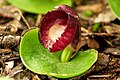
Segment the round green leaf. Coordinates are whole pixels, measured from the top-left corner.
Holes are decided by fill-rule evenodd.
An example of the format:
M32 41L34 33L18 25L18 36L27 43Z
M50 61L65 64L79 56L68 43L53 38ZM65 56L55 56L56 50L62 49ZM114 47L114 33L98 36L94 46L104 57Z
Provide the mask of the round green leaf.
M41 45L38 38L38 29L34 29L32 30L31 30L24 35L20 43L20 56L23 63L27 68L36 73L41 74L48 75L60 78L68 78L80 75L85 72L96 62L98 54L96 50L92 49L85 51L79 51L74 58L69 61L71 62L65 62L61 63L60 60L60 58L62 51L52 53L50 52Z
M44 14L50 10L54 9L54 7L59 5L64 4L71 6L72 4L72 0L7 0L8 2L21 9L29 12L35 13L39 13Z
M120 8L119 10L120 6L120 0L108 0L108 3L113 12L116 16L119 20L120 18Z

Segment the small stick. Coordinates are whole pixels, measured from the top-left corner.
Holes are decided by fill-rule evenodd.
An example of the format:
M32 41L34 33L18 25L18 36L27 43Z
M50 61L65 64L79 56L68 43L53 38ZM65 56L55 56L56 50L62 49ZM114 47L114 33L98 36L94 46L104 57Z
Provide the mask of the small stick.
M85 36L83 37L90 36L116 36L116 34L112 34L104 33L81 33L81 36Z
M37 27L38 27L42 18L42 15L40 14L38 14L37 19L35 25Z
M87 28L86 30L84 27L81 27L81 31L87 33L89 32Z
M111 76L112 75L109 74L105 75L92 75L88 77L91 78L98 78L96 77L101 78L107 78Z
M27 25L28 29L30 29L30 26L27 21L24 17L21 11L19 9L18 11L26 25Z

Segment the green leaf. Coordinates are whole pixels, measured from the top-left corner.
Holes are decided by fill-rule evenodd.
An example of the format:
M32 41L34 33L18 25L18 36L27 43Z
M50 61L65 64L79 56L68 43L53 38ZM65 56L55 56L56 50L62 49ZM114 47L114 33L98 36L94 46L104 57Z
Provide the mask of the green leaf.
M52 76L60 78L68 78L80 75L85 72L96 62L98 55L97 51L93 49L85 51L79 51L74 58L69 61L71 62L60 62L60 58L62 51L52 53L50 52L41 45L38 38L38 29L34 29L32 30L31 30L24 35L20 43L20 56L23 63L27 68L36 73L41 74Z
M93 32L97 32L100 26L100 23L96 23L91 27L93 28Z
M90 10L86 10L83 12L84 16L89 17L93 15L93 12Z
M108 0L108 3L111 9L118 19L120 19L120 8L119 10L120 6L120 0Z
M71 6L72 4L72 0L7 0L8 2L21 9L29 12L35 13L39 13L44 14L50 10L54 9L54 7L59 5L64 4Z

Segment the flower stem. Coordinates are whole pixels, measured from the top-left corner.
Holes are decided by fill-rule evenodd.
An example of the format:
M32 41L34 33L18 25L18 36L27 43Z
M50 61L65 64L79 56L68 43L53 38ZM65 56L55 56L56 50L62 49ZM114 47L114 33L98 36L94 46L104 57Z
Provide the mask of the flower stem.
M74 52L72 48L69 46L67 46L63 51L61 55L61 62L68 62L69 61L71 57L73 52Z

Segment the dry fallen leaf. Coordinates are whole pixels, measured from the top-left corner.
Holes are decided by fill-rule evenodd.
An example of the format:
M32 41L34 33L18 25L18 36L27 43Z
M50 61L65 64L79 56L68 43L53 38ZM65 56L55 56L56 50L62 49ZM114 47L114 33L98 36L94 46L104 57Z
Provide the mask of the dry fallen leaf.
M22 69L23 65L21 64L18 65L12 69L10 69L12 70L8 72L10 73L6 76L12 77L19 73L23 71Z
M104 30L109 34L111 34L116 33L117 35L117 33L120 34L120 26L119 25L115 25L115 24L111 26L107 25L109 26L104 26Z
M7 61L9 62L5 62L5 71L7 75L9 72L10 72L14 65L14 61Z
M120 35L119 37L114 39L111 41L114 46L118 46L119 48L120 44Z
M117 48L106 48L104 51L104 53L107 53L108 55L108 53L113 55L117 55L120 56L120 48L119 47Z
M97 15L99 16L96 18L95 18L94 22L97 23L104 22L105 23L109 23L111 21L115 20L116 18L114 14L109 10L110 11L103 12Z
M103 53L99 53L97 62L96 62L95 66L96 66L95 70L97 71L102 69L106 67L107 67L107 66L109 62L109 58L110 56Z
M10 35L6 36L0 37L0 45L1 45L6 48L11 48L18 44L19 42L20 36L15 36Z
M0 20L1 23L5 23L0 25L0 30L5 30L9 28L10 31L16 33L18 30L18 28L23 29L23 25L20 23L21 17L22 12L17 8L13 6L4 6L0 7L0 17L2 17L4 18Z
M39 75L33 75L32 80L42 80L37 76Z
M73 2L77 5L78 5L84 0L73 0Z
M0 49L0 53L2 53L6 54L12 52L12 50L8 48L9 49Z
M18 13L19 9L13 6L3 6L1 7L0 8L0 16L3 17L10 18L14 18L18 20L22 19L21 18L20 14Z
M99 47L99 43L97 41L90 37L88 37L87 43L89 48L96 49L100 48Z
M102 7L103 7L101 3L97 4L90 5L80 6L76 7L76 9L78 12L81 11L90 10L94 12L94 13L98 13L102 11Z

